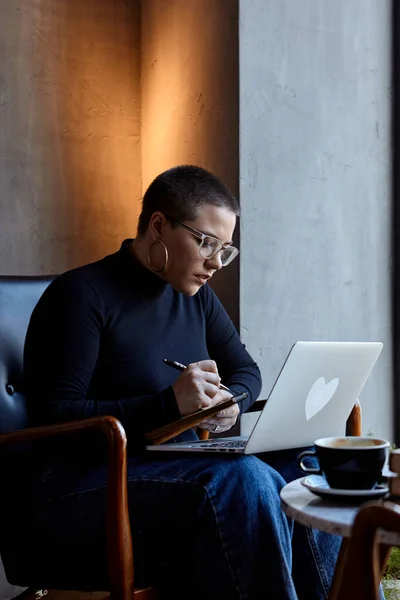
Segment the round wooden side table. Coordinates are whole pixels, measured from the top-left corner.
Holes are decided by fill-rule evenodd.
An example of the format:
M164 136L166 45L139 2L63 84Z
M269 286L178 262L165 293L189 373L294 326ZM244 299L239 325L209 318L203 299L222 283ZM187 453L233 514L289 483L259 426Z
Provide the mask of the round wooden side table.
M353 523L361 503L353 504L355 503L334 500L318 497L302 485L301 478L286 485L281 491L281 501L283 512L296 521L306 526L314 527L325 532L336 534L345 538L350 537ZM380 530L378 540L380 544L395 546L400 546L400 535L396 533Z
M303 525L313 527L325 532L339 535L343 538L338 558L331 590L332 597L336 597L337 584L340 577L339 573L343 571L348 538L351 538L353 522L362 503L344 502L342 498L338 501L331 498L319 497L302 485L302 477L286 485L281 491L281 505L285 514ZM390 547L395 546L400 546L400 533L379 529L377 540L380 545L380 572L382 577L388 559ZM367 502L373 498L366 498Z

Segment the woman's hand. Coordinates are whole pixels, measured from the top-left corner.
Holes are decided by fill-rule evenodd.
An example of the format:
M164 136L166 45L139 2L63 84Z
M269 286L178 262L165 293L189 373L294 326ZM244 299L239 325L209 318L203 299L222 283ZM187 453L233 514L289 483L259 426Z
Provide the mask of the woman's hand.
M240 411L237 403L225 409L199 424L198 427L213 432L217 431L220 432L227 431L235 425ZM219 390L212 400L212 405L227 400L232 397L231 393L224 390Z
M205 360L189 364L186 369L176 380L172 386L175 396L179 411L182 416L192 413L201 408L211 407L215 402L215 397L220 391L219 387L220 379L215 361L209 360Z

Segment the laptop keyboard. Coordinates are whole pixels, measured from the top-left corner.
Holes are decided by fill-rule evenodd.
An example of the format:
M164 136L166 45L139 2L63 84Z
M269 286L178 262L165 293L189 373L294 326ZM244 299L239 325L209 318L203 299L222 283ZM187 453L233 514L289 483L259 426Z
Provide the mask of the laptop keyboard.
M226 442L220 441L216 442L203 442L195 445L198 446L208 448L228 448L226 449L233 448L244 448L246 442L242 441L228 441Z

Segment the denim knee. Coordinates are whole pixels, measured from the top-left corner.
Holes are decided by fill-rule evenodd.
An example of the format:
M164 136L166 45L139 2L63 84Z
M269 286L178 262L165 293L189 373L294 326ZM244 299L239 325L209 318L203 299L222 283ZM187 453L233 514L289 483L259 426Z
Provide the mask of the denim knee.
M270 501L276 500L280 507L280 491L286 483L282 476L274 469L254 456L243 456L226 464L226 466L218 469L215 474L214 483L218 483L222 479L224 487L230 487L245 498L248 497L252 503L257 498L268 496Z
M251 527L260 528L261 523L276 535L285 537L285 544L288 536L291 538L294 523L282 512L280 498L280 491L286 483L280 474L271 467L254 456L243 456L236 460L228 461L214 470L214 476L204 485L212 503L215 498L215 504L227 518L243 519L242 527L249 530L249 534L255 536L251 531Z

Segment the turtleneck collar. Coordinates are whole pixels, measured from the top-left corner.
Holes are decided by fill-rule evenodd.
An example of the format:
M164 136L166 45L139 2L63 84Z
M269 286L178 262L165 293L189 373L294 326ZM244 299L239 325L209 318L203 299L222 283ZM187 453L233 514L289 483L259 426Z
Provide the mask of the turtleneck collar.
M147 290L150 292L163 292L169 284L168 283L142 264L131 251L130 246L134 240L134 238L128 238L123 241L117 255L120 259L125 271L125 269L131 271L131 274L134 278L135 282L140 281L143 286L143 292Z

